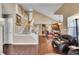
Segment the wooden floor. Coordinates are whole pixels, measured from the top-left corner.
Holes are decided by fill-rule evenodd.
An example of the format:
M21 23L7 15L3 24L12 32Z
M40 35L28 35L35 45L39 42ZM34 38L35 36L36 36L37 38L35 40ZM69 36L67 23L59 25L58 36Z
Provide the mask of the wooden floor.
M4 50L4 54L9 55L38 55L38 46L36 45L13 45L5 44L4 47L3 52Z
M51 45L51 43L48 43L46 37L44 36L39 36L39 45L12 45L6 44L4 45L4 49L3 49L5 54L10 55L48 55L53 54L51 55L56 55L57 53L56 49L52 47L54 46Z
M52 43L48 43L46 37L44 36L40 36L39 39L39 47L38 52L40 55L49 54L57 54L56 49L54 49L52 45L50 44Z

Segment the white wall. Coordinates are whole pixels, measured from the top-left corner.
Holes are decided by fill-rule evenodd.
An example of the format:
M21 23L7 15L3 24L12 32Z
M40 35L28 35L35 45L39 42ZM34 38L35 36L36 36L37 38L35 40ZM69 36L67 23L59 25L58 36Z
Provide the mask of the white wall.
M0 54L4 53L3 52L3 31L1 23L0 25Z
M0 54L3 54L3 31L4 19L0 18Z
M4 29L4 44L12 44L13 42L13 36L14 38L13 33L13 19L11 18L5 18Z

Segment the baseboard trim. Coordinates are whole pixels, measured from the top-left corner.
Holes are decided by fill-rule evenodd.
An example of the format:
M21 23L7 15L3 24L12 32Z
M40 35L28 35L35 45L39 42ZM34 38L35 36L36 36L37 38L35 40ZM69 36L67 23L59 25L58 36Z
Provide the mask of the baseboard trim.
M39 43L9 43L11 44L8 43L6 44L2 44L5 45L39 45Z

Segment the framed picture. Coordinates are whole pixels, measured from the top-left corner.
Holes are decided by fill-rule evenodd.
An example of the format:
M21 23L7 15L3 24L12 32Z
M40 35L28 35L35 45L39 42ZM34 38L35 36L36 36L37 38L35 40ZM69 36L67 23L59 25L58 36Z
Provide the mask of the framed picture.
M17 13L16 16L16 24L17 26L21 26L21 15L20 17Z

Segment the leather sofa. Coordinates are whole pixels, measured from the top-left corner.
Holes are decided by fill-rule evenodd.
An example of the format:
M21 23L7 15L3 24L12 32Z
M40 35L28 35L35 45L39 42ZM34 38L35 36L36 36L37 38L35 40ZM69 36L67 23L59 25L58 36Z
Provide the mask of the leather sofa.
M69 35L61 35L58 37L53 39L52 44L55 48L56 48L61 52L65 54L67 54L70 49L69 46L74 45L72 46L76 46L77 43L76 42L75 37L73 37Z

